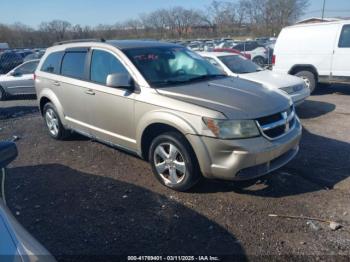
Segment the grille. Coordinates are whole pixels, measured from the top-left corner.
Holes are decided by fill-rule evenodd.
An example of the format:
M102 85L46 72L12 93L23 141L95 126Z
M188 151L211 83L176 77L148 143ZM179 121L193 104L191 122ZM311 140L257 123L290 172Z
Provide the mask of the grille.
M259 128L263 135L269 139L276 139L288 133L289 133L290 130L294 128L296 122L295 117L295 111L294 106L292 106L287 110L279 113L264 117L260 118L256 120Z

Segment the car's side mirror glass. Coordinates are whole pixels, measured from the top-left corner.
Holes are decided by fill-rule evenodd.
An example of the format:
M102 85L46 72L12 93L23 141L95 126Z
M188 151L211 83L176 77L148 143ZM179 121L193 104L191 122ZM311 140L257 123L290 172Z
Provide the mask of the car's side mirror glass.
M117 88L121 88L126 89L131 91L134 90L134 85L132 80L129 74L123 73L113 73L115 74L110 74L107 76L106 85L109 87Z
M22 75L20 71L13 71L11 74L12 76L17 77Z
M17 157L18 153L17 148L15 143L11 142L0 142L0 168L4 168L9 164Z

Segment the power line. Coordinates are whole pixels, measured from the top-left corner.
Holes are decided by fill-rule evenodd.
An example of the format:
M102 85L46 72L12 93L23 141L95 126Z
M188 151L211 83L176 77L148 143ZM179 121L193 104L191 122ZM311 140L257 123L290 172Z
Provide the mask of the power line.
M325 13L329 12L327 13L334 12L340 12L344 13L345 12L349 12L350 14L350 9L345 9L347 10L341 9L325 9L324 11ZM322 11L322 9L318 9L320 10L314 10L306 12L304 12L305 14L316 13L321 13Z

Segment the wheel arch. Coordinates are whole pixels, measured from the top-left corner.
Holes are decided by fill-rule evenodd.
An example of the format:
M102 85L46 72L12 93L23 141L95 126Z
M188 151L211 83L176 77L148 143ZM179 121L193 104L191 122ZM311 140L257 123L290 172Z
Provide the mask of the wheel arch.
M42 115L43 115L43 110L46 103L51 102L55 107L62 123L63 124L65 124L65 121L63 108L58 98L54 92L52 90L46 89L40 94L39 103L39 108Z
M313 65L309 64L296 64L298 65L294 65L288 72L288 74L294 75L299 72L302 71L308 71L314 74L315 76L316 81L317 83L318 75L319 77L317 68Z
M138 151L140 155L143 159L148 160L148 154L149 148L154 138L159 135L163 133L173 131L182 134L193 149L193 147L191 143L186 137L187 134L193 134L197 133L193 125L186 120L180 116L169 112L153 112L143 118L139 123L137 130Z

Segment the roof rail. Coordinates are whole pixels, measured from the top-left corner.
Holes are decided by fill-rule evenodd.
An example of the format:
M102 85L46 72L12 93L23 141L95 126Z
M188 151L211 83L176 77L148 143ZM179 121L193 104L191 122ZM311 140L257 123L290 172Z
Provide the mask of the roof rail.
M55 45L53 46L66 44L73 43L90 42L106 42L106 40L102 38L100 39L78 39L63 41L57 42L52 45Z

